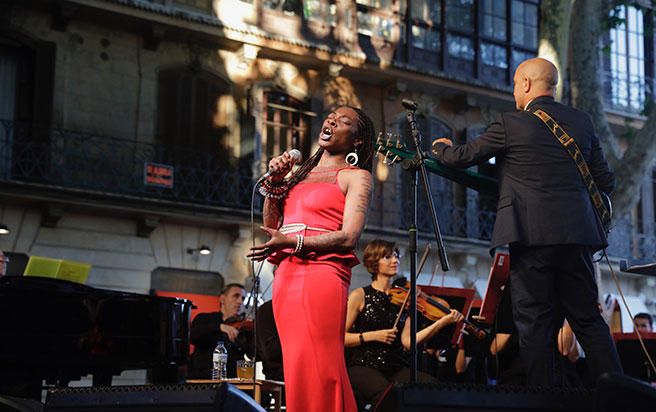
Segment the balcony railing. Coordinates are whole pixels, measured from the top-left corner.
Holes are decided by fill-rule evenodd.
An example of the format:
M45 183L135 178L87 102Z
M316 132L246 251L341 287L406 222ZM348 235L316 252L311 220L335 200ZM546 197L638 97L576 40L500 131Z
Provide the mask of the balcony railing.
M495 212L480 209L478 205L483 197L473 193L466 201L466 205L462 207L455 206L450 191L442 190L437 190L434 186L432 192L442 235L488 241L491 237L495 216ZM407 183L401 179L376 186L368 218L368 227L376 230L404 231L408 229L412 220L412 199ZM417 227L420 233L432 237L433 232L432 219L426 199L420 187L417 211Z
M250 204L251 173L229 165L229 160L217 154L196 152L181 148L169 147L159 144L145 143L59 129L41 129L15 122L0 120L0 180L77 191L89 191L111 195L129 196L151 200L161 200L236 209L248 209ZM173 188L149 186L144 183L144 169L147 162L173 166Z
M20 184L41 191L45 189L64 191L73 197L89 193L96 196L108 196L145 203L151 201L168 201L170 205L184 207L199 205L214 208L221 213L236 212L244 216L249 209L253 178L249 164L242 167L218 154L196 152L185 149L58 129L40 129L6 120L0 120L0 183ZM455 206L449 184L433 180L433 194L443 235L478 241L488 241L491 237L495 215L490 209L495 202L469 190L466 199L461 199L462 206ZM367 224L369 230L385 233L399 233L408 229L411 219L411 199L407 184L402 177L382 183L376 183ZM638 234L627 219L617 219L610 238L610 255L646 262L656 256L656 235ZM152 187L144 184L144 165L148 162L173 166L173 188ZM431 238L433 229L426 201L420 193L418 211L418 230ZM261 199L259 195L256 200L257 210L261 210Z

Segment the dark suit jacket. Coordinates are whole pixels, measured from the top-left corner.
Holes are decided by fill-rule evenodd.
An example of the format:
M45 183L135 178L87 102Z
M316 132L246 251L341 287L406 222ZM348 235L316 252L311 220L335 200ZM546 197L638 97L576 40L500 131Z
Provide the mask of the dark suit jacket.
M222 312L214 312L210 313L200 313L193 320L190 331L190 341L195 346L194 351L190 356L188 368L188 377L194 379L210 379L212 370L212 354L219 341L223 341L228 351L228 355L227 374L230 379L236 377L236 361L244 358L244 353L252 353L253 346L251 333L246 331L240 331L238 338L235 342L230 342L228 336L220 331L220 326L223 322L223 316Z
M434 154L444 165L464 168L496 156L500 174L499 198L496 218L491 244L491 248L516 242L529 246L573 244L589 246L598 249L607 245L605 233L598 223L593 206L578 170L570 156L543 122L534 115L525 111L503 113L480 137L463 145L435 144ZM552 97L543 96L530 101L529 108L539 107L546 112L575 140L587 163L600 191L609 194L614 189L615 179L606 162L590 117L584 112L555 102Z

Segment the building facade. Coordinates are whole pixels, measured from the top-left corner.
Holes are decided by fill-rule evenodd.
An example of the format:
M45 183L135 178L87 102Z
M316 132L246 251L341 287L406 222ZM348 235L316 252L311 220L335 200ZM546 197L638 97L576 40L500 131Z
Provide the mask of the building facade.
M424 135L422 151L438 136L451 136L460 143L477 136L499 111L513 110L512 77L518 62L538 54L539 6L538 0L308 0L70 0L66 1L2 1L0 18L0 219L12 232L0 238L0 247L17 262L38 255L92 263L89 286L144 293L156 290L203 293L208 279L216 279L217 291L224 283L243 282L249 285L253 268L244 257L252 241L250 217L252 184L264 171L269 158L291 148L300 148L305 159L315 150L315 139L324 116L336 105L361 106L372 118L384 141L414 151L401 98L418 102L417 121ZM432 173L428 178L452 270L444 274L439 268L433 252L419 282L476 289L482 295L492 261L487 246L497 205L493 197ZM647 42L638 20L647 22L648 16L627 8L627 23L608 34L617 40L606 62L608 116L619 131L628 119L640 124L640 111L649 95L654 52L619 46L621 38ZM407 248L407 230L411 222L411 174L389 164L394 157L380 154L374 165L374 194L362 245L378 236L397 241L403 251ZM640 205L612 232L610 252L615 266L621 258L642 262L654 257L656 174L645 177ZM656 311L654 280L622 273L623 292L635 298L636 307ZM424 194L418 197L420 250L434 238ZM261 269L263 299L271 297L272 268L266 265ZM600 292L615 292L607 271L600 268ZM355 267L352 288L370 281L363 267ZM472 170L484 176L495 176L493 160ZM212 249L210 256L197 253L202 245ZM261 209L261 198L254 201L256 213Z

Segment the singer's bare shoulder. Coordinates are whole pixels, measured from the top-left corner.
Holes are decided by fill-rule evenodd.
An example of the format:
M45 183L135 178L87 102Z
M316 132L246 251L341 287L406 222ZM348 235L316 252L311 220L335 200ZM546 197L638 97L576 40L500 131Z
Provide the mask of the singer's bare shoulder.
M350 168L340 170L337 178L341 186L345 188L349 185L353 183L360 183L365 180L371 182L372 178L371 174L368 170L362 169L358 167L348 167ZM344 185L342 186L342 182Z
M372 177L371 173L367 170L354 167L340 170L338 177L338 183L343 193L345 193L352 187L356 185L359 186L361 185L365 187L370 190L372 183Z

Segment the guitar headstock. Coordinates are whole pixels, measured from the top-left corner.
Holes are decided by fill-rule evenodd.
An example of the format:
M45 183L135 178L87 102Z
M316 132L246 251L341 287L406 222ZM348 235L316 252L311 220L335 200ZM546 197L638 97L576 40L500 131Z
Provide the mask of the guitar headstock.
M402 160L398 153L400 151L405 151L406 149L404 145L400 141L399 135L396 135L389 132L385 133L379 132L376 142L376 154L380 154L384 156L384 164L392 166Z

